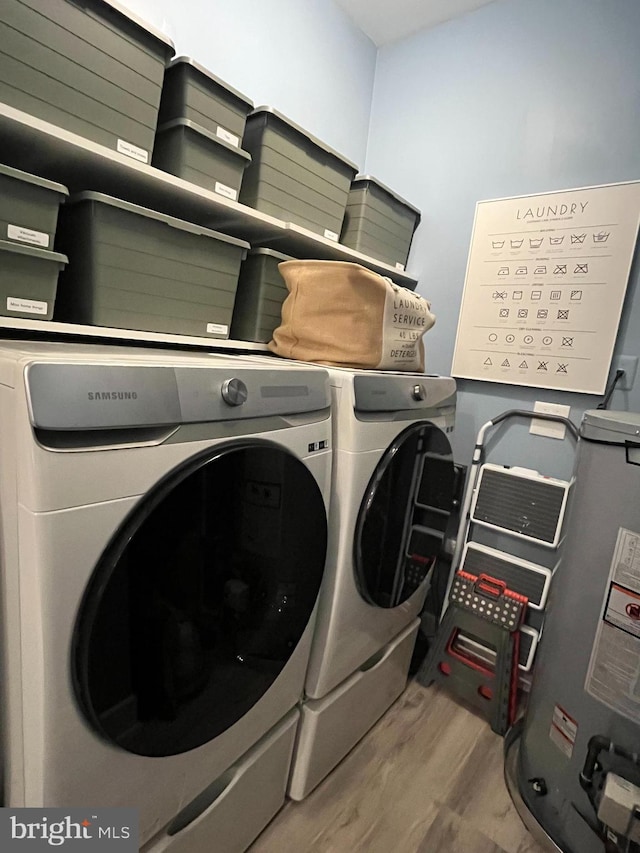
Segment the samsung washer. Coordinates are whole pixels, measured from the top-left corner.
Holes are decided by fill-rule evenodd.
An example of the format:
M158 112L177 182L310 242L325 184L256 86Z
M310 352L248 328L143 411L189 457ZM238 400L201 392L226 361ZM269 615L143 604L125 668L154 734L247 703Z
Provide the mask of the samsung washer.
M441 548L453 502L455 472L448 435L454 428L456 388L453 378L414 374L329 368L332 396L333 418L333 465L327 561L305 688L306 695L288 794L295 799L304 798L358 741L404 689L432 567Z
M313 614L325 562L331 455L331 428L327 372L319 368L250 363L236 357L67 344L6 342L0 348L0 551L2 615L2 757L5 807L129 806L140 810L140 844L154 850L209 851L213 840L226 853L245 849L283 802L313 626Z

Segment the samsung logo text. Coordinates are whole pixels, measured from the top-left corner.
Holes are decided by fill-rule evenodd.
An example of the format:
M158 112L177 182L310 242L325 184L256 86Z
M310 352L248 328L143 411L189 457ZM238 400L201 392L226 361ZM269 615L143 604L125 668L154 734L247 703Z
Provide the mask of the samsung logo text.
M94 392L88 392L87 396L89 401L120 400L136 400L138 397L137 392L133 391L96 391Z

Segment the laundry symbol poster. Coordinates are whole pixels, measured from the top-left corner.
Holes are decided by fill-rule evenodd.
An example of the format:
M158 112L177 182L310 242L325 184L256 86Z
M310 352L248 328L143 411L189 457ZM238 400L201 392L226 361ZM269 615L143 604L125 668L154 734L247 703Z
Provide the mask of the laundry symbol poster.
M621 315L640 223L640 181L477 202L451 372L456 377L593 394L604 394Z

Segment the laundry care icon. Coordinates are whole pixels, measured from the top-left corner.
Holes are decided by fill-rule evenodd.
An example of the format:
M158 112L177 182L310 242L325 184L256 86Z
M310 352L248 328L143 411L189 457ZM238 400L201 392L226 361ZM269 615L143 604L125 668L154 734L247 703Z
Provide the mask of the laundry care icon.
M495 301L499 301L504 300L506 299L508 295L507 291L501 291L495 290L492 295L492 297Z
M592 237L594 243L598 244L599 243L606 243L610 235L610 232L599 231L599 232L593 233Z
M524 237L523 239L510 240L510 245L512 249L518 249L522 247L524 241Z
M557 313L557 319L562 320L568 320L569 318L569 310L567 309L560 309Z
M568 364L566 363L558 363L557 366L556 373L560 373L567 374L568 372Z
M499 311L499 317L502 318L508 318L509 316L509 309L507 308L501 308Z
M571 290L570 297L571 301L580 301L582 298L583 292L584 291L580 290L575 289L577 290Z
M537 318L540 319L547 319L548 315L548 309L539 309L537 312Z
M588 272L588 263L579 263L575 265L574 274L587 274Z
M564 236L558 236L556 237L549 237L549 239L550 245L554 246L558 246L562 244L564 240Z
M527 275L528 271L528 270L527 266L518 266L516 270L515 275L518 276L523 275Z
M586 233L581 234L571 234L571 245L579 244L583 244L586 237Z
M507 276L510 274L510 270L508 266L503 266L499 268L497 275L500 276Z
M504 247L505 241L503 240L501 241L492 241L492 248L495 249L501 249Z
M540 248L543 242L543 238L529 238L529 244L530 248L535 249Z
M573 347L574 339L573 337L567 337L563 336L561 346L567 348L571 348Z
M557 266L556 264L554 271L554 275L565 275L567 272L567 264L558 264Z
M547 271L547 269L546 265L540 265L535 267L534 271L534 275L546 275Z

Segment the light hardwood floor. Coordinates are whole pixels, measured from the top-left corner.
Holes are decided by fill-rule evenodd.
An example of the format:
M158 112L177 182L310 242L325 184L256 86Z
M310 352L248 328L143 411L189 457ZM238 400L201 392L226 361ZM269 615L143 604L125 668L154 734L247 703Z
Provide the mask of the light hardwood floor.
M503 780L502 739L493 733L485 721L454 701L438 687L425 688L411 680L403 695L322 784L302 803L289 802L250 848L250 853L384 853L542 853L515 813Z

